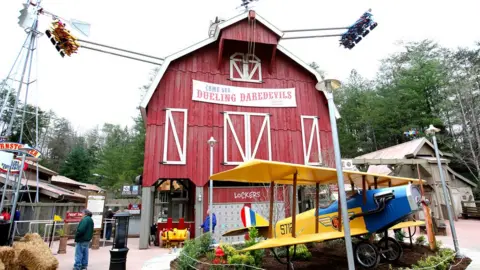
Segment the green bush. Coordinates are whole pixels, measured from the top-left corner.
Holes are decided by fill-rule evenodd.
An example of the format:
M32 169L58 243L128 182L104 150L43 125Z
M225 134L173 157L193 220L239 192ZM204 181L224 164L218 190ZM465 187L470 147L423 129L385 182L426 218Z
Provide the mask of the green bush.
M227 244L223 244L221 245L220 245L225 254L225 255L227 258L238 254L238 250L231 245Z
M426 244L426 239L424 235L420 235L420 236L416 238L415 243L415 244L419 245L423 245L422 246Z
M198 241L194 240L185 240L183 248L178 259L178 264L181 270L188 270L192 268L197 263L192 259L197 259L200 255Z
M205 254L210 250L210 246L212 245L212 237L211 233L204 233L197 239L199 248L200 255L204 255Z
M255 227L251 227L249 230L249 238L250 239L245 242L245 247L249 247L254 245L258 243L258 240L259 236L258 231ZM261 250L257 250L249 251L249 253L254 259L254 263L253 265L261 267L262 263L262 262L265 252L263 249L259 249Z
M306 261L311 259L312 255L308 249L305 245L301 244L296 246L296 250L294 253L294 248L292 245L289 249L289 254L292 258L295 252L295 256L294 259L298 260L302 260Z
M453 250L447 249L441 249L436 255L432 256L430 256L424 259L419 261L414 265L412 265L412 269L422 269L429 268L433 270L448 270L450 265L455 261L455 254Z
M251 255L248 253L245 253L241 254L237 254L232 256L228 258L228 264L248 265L255 265L255 258ZM250 269L246 266L236 266L235 269Z

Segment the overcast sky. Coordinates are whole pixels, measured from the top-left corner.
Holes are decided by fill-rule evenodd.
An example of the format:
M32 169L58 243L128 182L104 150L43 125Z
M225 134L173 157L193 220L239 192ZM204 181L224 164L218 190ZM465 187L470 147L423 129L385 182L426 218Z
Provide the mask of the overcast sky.
M395 43L400 40L410 41L430 38L447 47L470 46L480 39L478 11L480 7L480 0L459 0L455 1L411 0L396 1L374 0L355 1L281 0L261 0L255 3L255 10L264 18L282 30L305 28L338 27L350 25L370 7L379 26L351 51L338 46L337 38L289 40L282 41L282 45L306 62L316 61L329 77L345 79L353 68L364 76L372 78L378 69L379 60L400 49ZM137 116L140 99L139 87L146 83L153 65L82 49L77 54L62 59L49 41L43 36L39 42L36 68L38 72L33 71L32 78L38 78L37 83L32 84L29 100L35 104L37 97L41 109L53 109L57 114L70 120L75 128L83 131L106 122L125 125L132 125L132 117ZM91 37L78 37L92 41L161 57L166 56L207 38L209 23L216 15L227 19L239 13L242 9L234 9L241 4L241 0L211 0L207 1L179 0L170 1L146 0L127 1L123 0L110 1L104 0L43 0L42 6L47 10L60 16L89 22L91 26ZM2 0L0 4L0 28L2 35L0 46L0 78L6 77L25 38L25 32L16 24L23 0ZM40 31L44 32L52 19L43 15L40 22Z

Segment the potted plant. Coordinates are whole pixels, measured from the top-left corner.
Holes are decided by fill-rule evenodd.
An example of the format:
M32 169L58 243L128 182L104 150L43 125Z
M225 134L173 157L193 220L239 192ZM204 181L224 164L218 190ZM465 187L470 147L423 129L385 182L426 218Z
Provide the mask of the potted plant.
M67 243L68 241L68 237L63 229L59 229L58 231L57 229L57 234L58 234L60 238L59 245L58 254L66 254Z

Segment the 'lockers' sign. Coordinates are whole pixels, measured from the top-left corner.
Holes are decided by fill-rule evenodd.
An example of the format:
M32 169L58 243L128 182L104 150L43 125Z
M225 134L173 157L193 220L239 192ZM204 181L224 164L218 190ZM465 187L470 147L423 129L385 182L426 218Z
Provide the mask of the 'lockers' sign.
M222 203L226 202L233 203L256 202L266 202L270 200L269 192L270 194L269 185L264 187L240 188L214 188L214 203ZM287 188L281 187L277 187L276 196L276 201L282 201L287 195Z

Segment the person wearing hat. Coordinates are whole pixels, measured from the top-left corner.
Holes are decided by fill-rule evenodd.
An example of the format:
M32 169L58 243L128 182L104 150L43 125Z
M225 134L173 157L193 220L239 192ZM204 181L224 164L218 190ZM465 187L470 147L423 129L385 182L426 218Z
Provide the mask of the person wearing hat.
M84 216L78 225L75 237L75 255L74 270L82 270L87 269L88 264L89 246L90 242L93 237L94 229L94 223L92 217L91 219L92 213L87 209L84 210Z
M114 215L114 213L110 207L105 214L106 222L107 222L106 225L105 239L108 240L110 240L112 231L112 222Z

